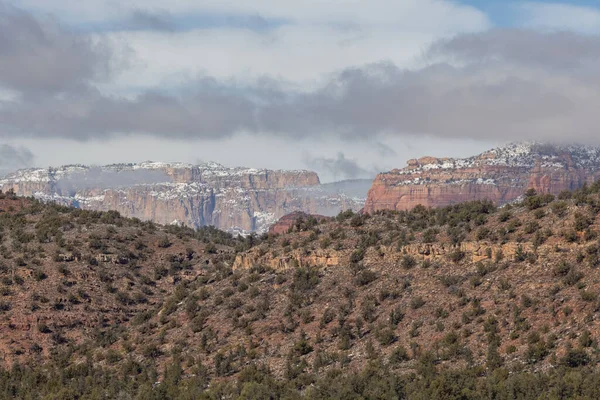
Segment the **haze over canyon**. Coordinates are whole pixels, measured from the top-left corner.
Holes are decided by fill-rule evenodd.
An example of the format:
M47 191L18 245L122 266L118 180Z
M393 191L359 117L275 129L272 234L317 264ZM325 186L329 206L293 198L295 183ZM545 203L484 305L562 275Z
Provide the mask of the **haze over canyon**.
M592 146L572 145L568 146L534 142L518 142L488 150L481 154L464 159L425 157L409 160L406 167L379 174L374 180L351 180L321 184L317 173L306 170L288 171L225 167L217 163L193 164L149 162L136 164L117 164L100 167L77 165L55 168L19 170L0 180L2 190L90 210L115 210L127 216L164 224L183 224L194 228L211 225L233 233L248 234L252 232L264 233L280 218L287 214L299 211L309 214L333 216L344 210L361 211L371 213L381 210L410 210L416 206L439 207L475 200L490 200L497 205L507 204L519 198L528 189L556 195L565 190L575 190L600 178L600 149Z

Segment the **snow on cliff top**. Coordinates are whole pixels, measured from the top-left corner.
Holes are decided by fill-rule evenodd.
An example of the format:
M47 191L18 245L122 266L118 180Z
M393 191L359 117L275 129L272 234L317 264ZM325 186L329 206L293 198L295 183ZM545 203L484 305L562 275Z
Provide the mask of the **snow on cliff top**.
M515 142L486 151L478 155L466 158L446 158L424 157L418 160L411 160L408 167L392 171L392 173L403 174L412 174L425 171L445 169L463 169L486 165L493 166L499 166L533 168L539 162L543 168L564 168L569 164L575 167L600 168L600 147L580 145L554 145L533 141Z
M484 164L495 165L522 166L533 167L538 160L543 164L546 163L550 166L566 166L565 154L569 156L574 166L583 167L600 166L600 147L580 145L553 145L540 142L530 141L528 142L516 142L487 151L475 158L483 159ZM486 158L487 155L492 155L494 158Z
M306 174L315 172L304 170L273 170L239 167L227 167L215 162L207 162L195 165L190 163L172 162L161 162L147 161L139 163L120 163L96 167L79 164L67 165L56 167L22 169L7 175L0 181L0 185L8 183L33 182L46 183L56 182L62 179L70 179L74 177L88 179L88 174L94 179L100 174L105 173L114 174L131 172L139 174L148 171L165 172L164 177L155 183L165 183L171 181L167 174L170 170L197 170L201 176L209 179L213 178L230 177L234 178L247 175L260 175L270 173Z

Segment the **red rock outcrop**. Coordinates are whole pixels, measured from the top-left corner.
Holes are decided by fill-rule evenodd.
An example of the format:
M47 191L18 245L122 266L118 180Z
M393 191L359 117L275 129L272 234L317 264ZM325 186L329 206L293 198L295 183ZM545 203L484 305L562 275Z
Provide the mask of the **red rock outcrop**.
M536 143L514 143L509 145L487 151L477 156L465 159L458 159L426 157L409 160L407 167L380 174L376 177L368 194L364 209L368 214L381 209L407 210L419 205L430 207L444 206L467 201L488 199L499 205L513 201L523 194L528 188L533 188L539 193L557 194L564 190L572 190L593 182L600 178L600 148L577 146L553 146Z
M300 218L305 220L311 217L315 218L317 221L321 221L327 218L326 216L309 214L301 211L297 211L286 215L280 218L275 224L271 225L269 229L269 233L277 235L286 233L297 223Z

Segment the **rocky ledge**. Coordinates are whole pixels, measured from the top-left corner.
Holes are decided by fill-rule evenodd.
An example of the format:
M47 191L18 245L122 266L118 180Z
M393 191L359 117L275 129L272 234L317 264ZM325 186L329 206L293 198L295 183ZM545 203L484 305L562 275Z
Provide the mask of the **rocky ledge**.
M461 159L427 157L409 160L406 167L377 175L368 193L364 211L370 213L383 209L400 210L407 210L419 205L430 207L446 206L466 201L488 199L499 205L513 201L522 195L527 189L532 188L539 193L557 194L562 191L576 189L587 183L591 183L600 178L600 148L596 147L574 145L570 146L552 145L534 142L511 143L511 144L493 149L473 157Z

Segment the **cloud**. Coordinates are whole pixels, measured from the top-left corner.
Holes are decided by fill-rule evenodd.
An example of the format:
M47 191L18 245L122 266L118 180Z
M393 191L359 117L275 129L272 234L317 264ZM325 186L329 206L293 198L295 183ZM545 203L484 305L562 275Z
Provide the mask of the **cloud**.
M371 140L378 134L413 135L428 134L434 137L508 140L535 139L560 141L571 140L594 143L600 143L597 133L595 104L600 101L600 80L597 75L600 58L600 36L586 36L568 32L546 33L524 30L495 30L483 33L459 35L452 39L439 41L426 52L426 59L435 61L421 68L402 69L391 63L379 63L344 70L319 90L274 103L262 116L263 129L297 135L309 132L336 132L345 137Z
M124 23L120 24L121 29L129 30L127 29L136 30L147 30L168 32L172 32L176 30L176 23L173 16L168 11L162 10L153 10L137 9L132 11L130 16Z
M59 194L68 195L73 195L79 190L94 188L98 188L102 189L124 187L135 185L148 185L172 182L172 177L161 171L135 170L116 171L99 167L92 167L83 172L78 172L72 173L63 178L59 179L56 183Z
M33 164L35 157L33 153L27 148L20 146L15 146L8 144L2 144L0 147L0 175L2 176L8 173L22 168L31 167Z
M80 140L99 139L134 133L141 133L174 138L194 138L216 139L226 137L243 130L258 131L253 121L256 105L245 97L227 91L233 89L215 84L211 78L194 82L194 90L180 96L173 96L158 92L146 92L132 100L124 98L105 96L97 90L89 89L59 96L40 96L28 98L27 102L9 102L0 108L0 121L5 127L5 135L33 136L55 138L59 137Z
M134 10L163 10L175 16L217 17L224 16L259 16L266 19L280 19L287 20L295 24L340 24L349 23L363 25L383 24L387 25L406 26L413 30L432 32L443 32L472 29L475 25L478 30L489 26L488 18L484 13L473 7L446 0L373 0L367 3L354 0L340 0L333 2L326 2L318 0L308 0L301 2L274 0L262 0L230 2L217 0L196 1L192 0L175 0L167 2L160 0L131 0L124 2L113 0L71 0L60 2L32 0L16 0L21 7L39 12L61 14L70 22L102 22L108 20L116 20Z
M600 32L600 10L596 8L575 5L563 3L547 3L527 2L519 6L523 25L530 28L549 30L570 30L587 33L596 33Z
M37 96L24 103L10 102L0 109L0 120L13 134L61 137L83 140L136 132L162 137L220 139L242 132L292 138L318 137L325 135L357 140L372 140L383 134L402 135L430 135L435 137L509 140L531 138L554 140L565 139L598 142L595 104L600 103L600 80L595 72L600 58L600 38L583 37L570 33L545 33L506 30L460 36L434 44L426 57L437 61L420 68L403 70L389 61L342 70L315 91L296 91L272 78L246 85L235 82L206 78L190 81L187 89L176 94L151 90L131 99L108 96L92 89L59 96ZM519 42L535 44L538 52L532 56L521 50ZM559 54L570 54L573 58L567 62Z
M106 77L118 56L108 41L71 32L50 18L41 19L10 6L3 6L0 10L0 41L0 84L19 94L0 99L0 122L4 136L63 138L78 140L104 139L133 134L143 134L167 139L225 139L241 133L288 139L331 137L344 140L377 141L384 135L500 140L527 139L574 140L598 143L595 105L600 103L600 79L597 73L600 62L600 37L566 32L541 32L511 29L461 34L437 42L424 52L423 64L404 69L390 60L343 68L323 78L310 87L299 87L274 73L266 77L244 79L204 76L192 73L175 86L142 90L126 96L100 89L94 82ZM290 42L280 43L282 31L300 36L303 31L284 27L268 33L247 32L248 37L269 42L269 46L280 46L281 55ZM313 64L314 54L307 52L288 62L301 69ZM325 164L351 175L351 166L343 155ZM169 65L170 55L158 53L165 66ZM361 20L387 18L377 12ZM321 18L311 11L302 18ZM169 34L174 45L181 36ZM275 4L271 15L279 15ZM257 2L257 7L273 3Z
M329 75L348 66L389 60L399 65L406 65L412 62L436 36L430 33L419 33L373 28L345 29L329 26L309 26L289 24L263 31L257 30L227 28L195 29L168 33L145 31L116 32L107 35L112 41L129 43L139 63L135 67L124 71L116 77L113 83L117 89L127 89L132 86L150 88L160 85L170 87L187 84L189 79L205 75L225 80L233 78L249 83L265 76L273 77L305 90L315 88Z
M51 17L35 18L31 14L0 1L0 86L10 89L25 92L59 92L73 90L92 81L109 78L114 58L110 48L102 41L96 42L84 35L71 32L59 24L57 20Z
M485 30L491 26L487 16L476 8L445 0L376 0L368 4L352 0L329 2L312 0L298 4L288 1L263 0L233 2L180 0L168 1L65 0L61 1L15 0L15 4L38 15L49 13L59 15L65 24L87 31L96 29L115 42L126 42L135 54L135 66L117 75L103 90L129 92L134 89L185 84L185 80L201 75L225 79L233 77L251 80L267 75L290 81L302 87L312 87L326 75L349 66L387 60L400 64L410 62L429 42L444 35Z
M596 64L600 59L600 38L566 31L554 32L542 32L523 29L495 29L483 33L465 34L441 40L432 45L428 51L427 56L432 59L438 57L454 59L472 64L486 64L495 63L514 64L529 67L534 67L552 70L570 70Z
M397 152L389 146L381 142L375 142L374 145L376 151L377 151L378 155L385 158L390 157L395 157L397 156Z
M317 172L326 174L333 177L334 180L343 179L352 179L368 177L373 177L376 173L376 172L365 169L360 166L356 160L346 158L345 153L338 152L335 158L323 157L315 157L308 155L305 158L305 162L308 167L317 171Z

